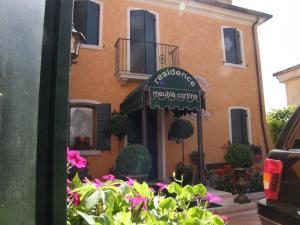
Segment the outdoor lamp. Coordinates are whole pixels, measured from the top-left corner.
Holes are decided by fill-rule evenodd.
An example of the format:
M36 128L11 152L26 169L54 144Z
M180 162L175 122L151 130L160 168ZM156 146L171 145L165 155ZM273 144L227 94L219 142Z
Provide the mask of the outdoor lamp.
M72 26L71 46L70 50L71 52L71 64L75 64L76 63L75 59L78 57L81 44L85 39L84 35L80 32L75 29L74 24Z

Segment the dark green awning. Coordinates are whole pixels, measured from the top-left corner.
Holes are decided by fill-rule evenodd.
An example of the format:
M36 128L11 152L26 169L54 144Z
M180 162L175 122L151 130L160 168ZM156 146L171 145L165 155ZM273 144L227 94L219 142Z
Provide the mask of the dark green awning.
M148 95L151 109L160 108L166 108L187 111L198 111L205 107L203 99L204 92L201 89L199 85L193 76L187 72L179 68L173 67L168 67L158 71L151 77L146 81L134 90L128 94L124 101L120 104L120 112L126 114L142 108L144 103L144 96Z

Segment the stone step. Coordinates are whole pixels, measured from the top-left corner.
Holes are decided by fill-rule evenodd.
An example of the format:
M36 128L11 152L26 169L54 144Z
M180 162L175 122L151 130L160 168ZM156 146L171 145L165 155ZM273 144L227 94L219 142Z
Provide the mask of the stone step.
M233 216L238 215L242 215L242 214L251 212L256 211L257 206L256 204L258 200L263 198L264 196L263 192L250 193L246 195L251 199L250 203L243 204L239 204L234 202L234 198L238 195L232 195L231 193L218 191L219 190L209 190L209 192L220 197L221 197L222 200L221 207L211 208L210 210L215 213L221 215Z

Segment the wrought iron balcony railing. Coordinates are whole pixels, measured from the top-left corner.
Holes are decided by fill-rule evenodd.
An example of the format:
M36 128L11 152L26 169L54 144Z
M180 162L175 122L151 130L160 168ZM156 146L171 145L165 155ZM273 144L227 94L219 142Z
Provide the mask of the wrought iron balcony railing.
M124 73L132 73L138 75L146 74L151 75L158 70L166 67L173 66L179 66L179 47L171 45L156 43L148 42L144 42L121 38L119 38L115 45L115 74Z

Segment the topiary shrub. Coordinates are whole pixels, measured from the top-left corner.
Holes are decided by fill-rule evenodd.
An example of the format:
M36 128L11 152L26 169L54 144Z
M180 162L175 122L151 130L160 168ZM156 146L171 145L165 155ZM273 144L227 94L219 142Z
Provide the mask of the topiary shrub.
M226 161L226 162L230 163L233 167L238 168L248 168L252 166L253 165L254 157L253 151L251 149L249 145L233 144L232 144L227 147L227 152L226 152L224 157Z
M172 138L176 138L177 141L181 141L182 145L182 160L184 166L184 139L188 138L193 135L194 131L194 129L193 125L190 121L183 119L176 119L171 125L170 129L168 133L168 136Z
M130 133L133 127L132 123L128 118L127 116L114 111L112 114L112 117L109 124L108 130L107 130L109 134L115 135L119 140Z
M179 120L175 120L171 125L171 127L169 131L169 136L174 138L183 139L189 138L189 137L193 135L194 129L192 124L190 121L183 119L177 119Z
M121 150L117 158L116 163L116 169L120 174L125 175L142 175L146 174L148 175L151 169L151 157L147 149L148 148L146 148L139 144L130 144L132 145L128 145Z

